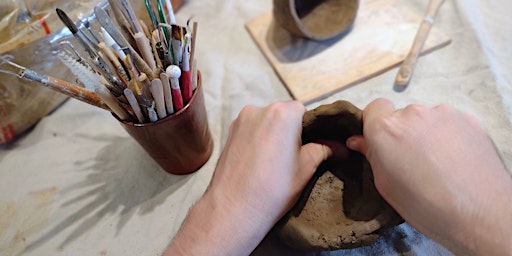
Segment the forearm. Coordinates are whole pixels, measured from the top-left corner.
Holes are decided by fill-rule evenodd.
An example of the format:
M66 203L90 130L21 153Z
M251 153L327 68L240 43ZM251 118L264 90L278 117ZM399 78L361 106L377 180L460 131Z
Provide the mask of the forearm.
M471 173L471 178L479 181L479 185L471 184L470 189L463 190L455 184L451 184L453 189L444 196L448 198L457 198L451 202L449 207L439 208L443 213L437 216L437 221L433 222L430 226L418 225L418 220L413 221L419 230L445 246L456 255L512 255L512 245L509 241L512 237L512 179L503 166L493 166L488 162L490 168L484 172L485 176L478 177L478 173ZM463 181L466 177L459 177Z
M406 221L423 233L445 246L457 255L511 255L512 251L510 240L512 236L512 180L502 163L491 140L476 118L445 105L441 105L431 108L419 105L410 105L402 109L395 109L392 103L383 99L378 99L369 104L365 109L363 115L363 137L353 137L347 141L347 146L366 155L372 167L376 186L380 193Z
M454 234L455 242L461 245L460 248L455 249L454 252L459 251L456 249L464 249L467 251L461 251L466 255L512 255L512 243L510 243L512 236L512 182L510 177L503 177L501 184L497 184L488 191L479 191L482 195L480 202L474 205L480 208L473 210L472 218L463 219L461 225L463 231L458 234Z
M255 216L248 211L239 207L233 202L227 202L222 198L218 198L212 193L207 192L191 209L181 228L166 251L164 255L243 255L253 250L263 238L270 227L266 227L264 222L253 219ZM254 224L261 222L262 225Z
M291 207L319 165L333 154L332 146L340 157L348 155L345 148L338 144L326 145L311 143L301 147L300 139L302 118L306 109L299 101L274 103L264 108L249 106L244 108L230 126L230 132L207 191L191 209L182 226L171 243L164 255L249 255L274 225Z

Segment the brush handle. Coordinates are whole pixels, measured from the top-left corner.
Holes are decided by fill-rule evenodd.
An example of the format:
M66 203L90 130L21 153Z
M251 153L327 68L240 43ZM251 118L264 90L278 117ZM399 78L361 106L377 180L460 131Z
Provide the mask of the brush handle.
M182 59L182 45L181 40L172 38L171 41L171 47L172 49L175 62L175 63L173 64L178 65L181 63Z
M141 53L143 58L151 69L155 69L156 67L156 63L153 55L151 46L149 41L144 34L144 33L140 32L134 34L134 38Z
M117 43L121 47L127 47L130 51L133 57L133 60L135 64L140 70L148 75L152 79L157 77L153 71L144 60L131 45L118 29L114 25L107 13L101 8L98 6L94 8L94 12L99 23Z
M157 78L151 81L150 89L151 92L156 105L156 110L159 117L161 119L165 118L167 115L165 103L165 99L164 94L163 87L162 83L160 79Z
M164 97L167 113L170 114L174 113L174 109L172 97L171 89L168 76L163 72L160 75L160 79L162 83L164 93Z
M153 106L147 108L149 118L151 122L155 122L158 121L158 115Z
M103 101L120 120L127 121L131 119L130 115L120 106L118 101L110 92L104 85L100 84L95 88L96 95L97 94Z
M190 70L186 71L184 70L182 71L181 80L181 88L183 91L183 99L185 104L187 104L190 100L192 97L192 89L191 76L191 72Z
M27 69L19 76L22 78L32 81L36 81L49 88L56 91L68 96L89 104L98 107L108 110L110 109L95 93L77 85L52 77L46 76L41 75L31 70Z
M172 24L176 24L176 21L172 4L170 0L165 0L166 8L167 6L170 22Z
M145 122L145 118L143 114L142 113L141 109L134 94L130 89L126 88L124 91L124 94L133 110L140 124Z
M182 96L181 91L179 88L177 89L172 88L171 90L173 102L174 107L175 111L178 111L182 109L184 105Z
M444 0L430 0L427 11L425 17L421 23L416 35L412 46L408 54L400 67L395 80L395 85L400 86L407 86L411 79L417 60L427 38L433 24L435 16L436 16L441 5L443 4Z

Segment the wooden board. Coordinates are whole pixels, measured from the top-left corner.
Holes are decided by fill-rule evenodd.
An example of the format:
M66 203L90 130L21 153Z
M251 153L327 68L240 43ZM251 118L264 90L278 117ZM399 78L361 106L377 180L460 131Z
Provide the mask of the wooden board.
M398 4L396 0L361 0L358 15L351 31L336 38L323 41L314 41L300 38L292 35L274 22L272 13L265 14L247 23L246 27L253 38L284 83L294 99L307 103L326 97L335 92L373 77L398 65L403 61L411 46L422 18L422 14L418 14ZM450 43L451 39L434 26L431 31L422 51L423 54L440 48Z

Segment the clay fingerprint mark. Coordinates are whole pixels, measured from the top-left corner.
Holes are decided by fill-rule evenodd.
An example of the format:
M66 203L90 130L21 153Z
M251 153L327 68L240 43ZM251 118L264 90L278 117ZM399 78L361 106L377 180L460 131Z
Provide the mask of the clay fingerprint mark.
M20 202L4 202L0 201L0 251L6 255L13 255L22 252L30 242L36 240L47 226L50 215L52 211L52 204L55 198L57 190L54 186L47 189L31 192Z

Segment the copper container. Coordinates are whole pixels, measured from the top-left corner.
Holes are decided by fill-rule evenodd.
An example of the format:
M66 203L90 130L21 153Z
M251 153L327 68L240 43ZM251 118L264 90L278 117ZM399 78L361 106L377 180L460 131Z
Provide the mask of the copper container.
M201 82L201 76L198 71L198 84L189 103L184 108L173 114L163 119L153 123L146 123L142 124L124 121L120 121L122 126L166 172L177 175L181 175L193 173L203 166L209 159L213 150L213 142L208 125L207 116Z

